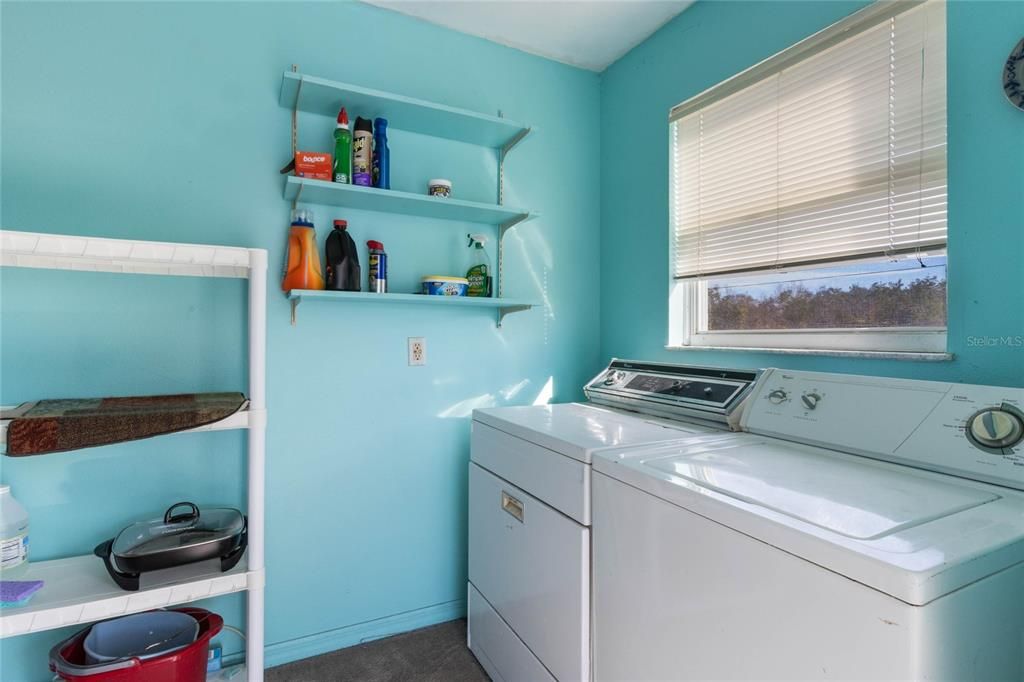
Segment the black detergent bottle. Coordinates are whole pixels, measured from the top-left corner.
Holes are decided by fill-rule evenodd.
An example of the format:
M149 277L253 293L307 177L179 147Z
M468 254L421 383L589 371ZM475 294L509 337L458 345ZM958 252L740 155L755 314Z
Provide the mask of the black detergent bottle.
M361 283L360 268L356 246L352 238L347 231L347 220L335 220L333 229L326 242L327 289L339 291L360 291Z

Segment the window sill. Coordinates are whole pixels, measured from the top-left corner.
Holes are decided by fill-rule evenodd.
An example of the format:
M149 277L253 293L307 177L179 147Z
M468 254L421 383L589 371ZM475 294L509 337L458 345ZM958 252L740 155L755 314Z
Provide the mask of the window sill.
M945 362L952 361L955 357L953 353L933 352L846 350L763 347L725 346L697 345L665 345L666 349L672 351L716 351L766 353L784 355L822 356L831 357L875 359L890 359L921 362Z

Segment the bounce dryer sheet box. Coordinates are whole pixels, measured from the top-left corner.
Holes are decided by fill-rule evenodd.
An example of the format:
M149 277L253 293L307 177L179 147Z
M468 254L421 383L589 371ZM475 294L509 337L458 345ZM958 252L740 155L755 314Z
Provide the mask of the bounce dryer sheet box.
M332 154L328 153L317 152L297 151L295 154L295 175L299 177L331 181L333 176L333 159Z

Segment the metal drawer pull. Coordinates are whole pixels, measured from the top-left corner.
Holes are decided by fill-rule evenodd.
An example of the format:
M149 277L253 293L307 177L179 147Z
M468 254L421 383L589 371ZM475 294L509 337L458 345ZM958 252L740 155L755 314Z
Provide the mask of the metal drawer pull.
M517 520L522 523L524 514L524 507L522 502L502 490L501 499L501 505L503 510L512 516Z

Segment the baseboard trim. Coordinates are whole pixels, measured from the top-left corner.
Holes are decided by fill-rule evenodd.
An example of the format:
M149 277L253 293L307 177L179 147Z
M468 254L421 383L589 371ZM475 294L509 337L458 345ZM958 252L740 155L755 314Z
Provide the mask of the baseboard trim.
M389 636L464 617L466 613L466 599L459 599L405 612L269 645L265 649L265 664L268 668Z

